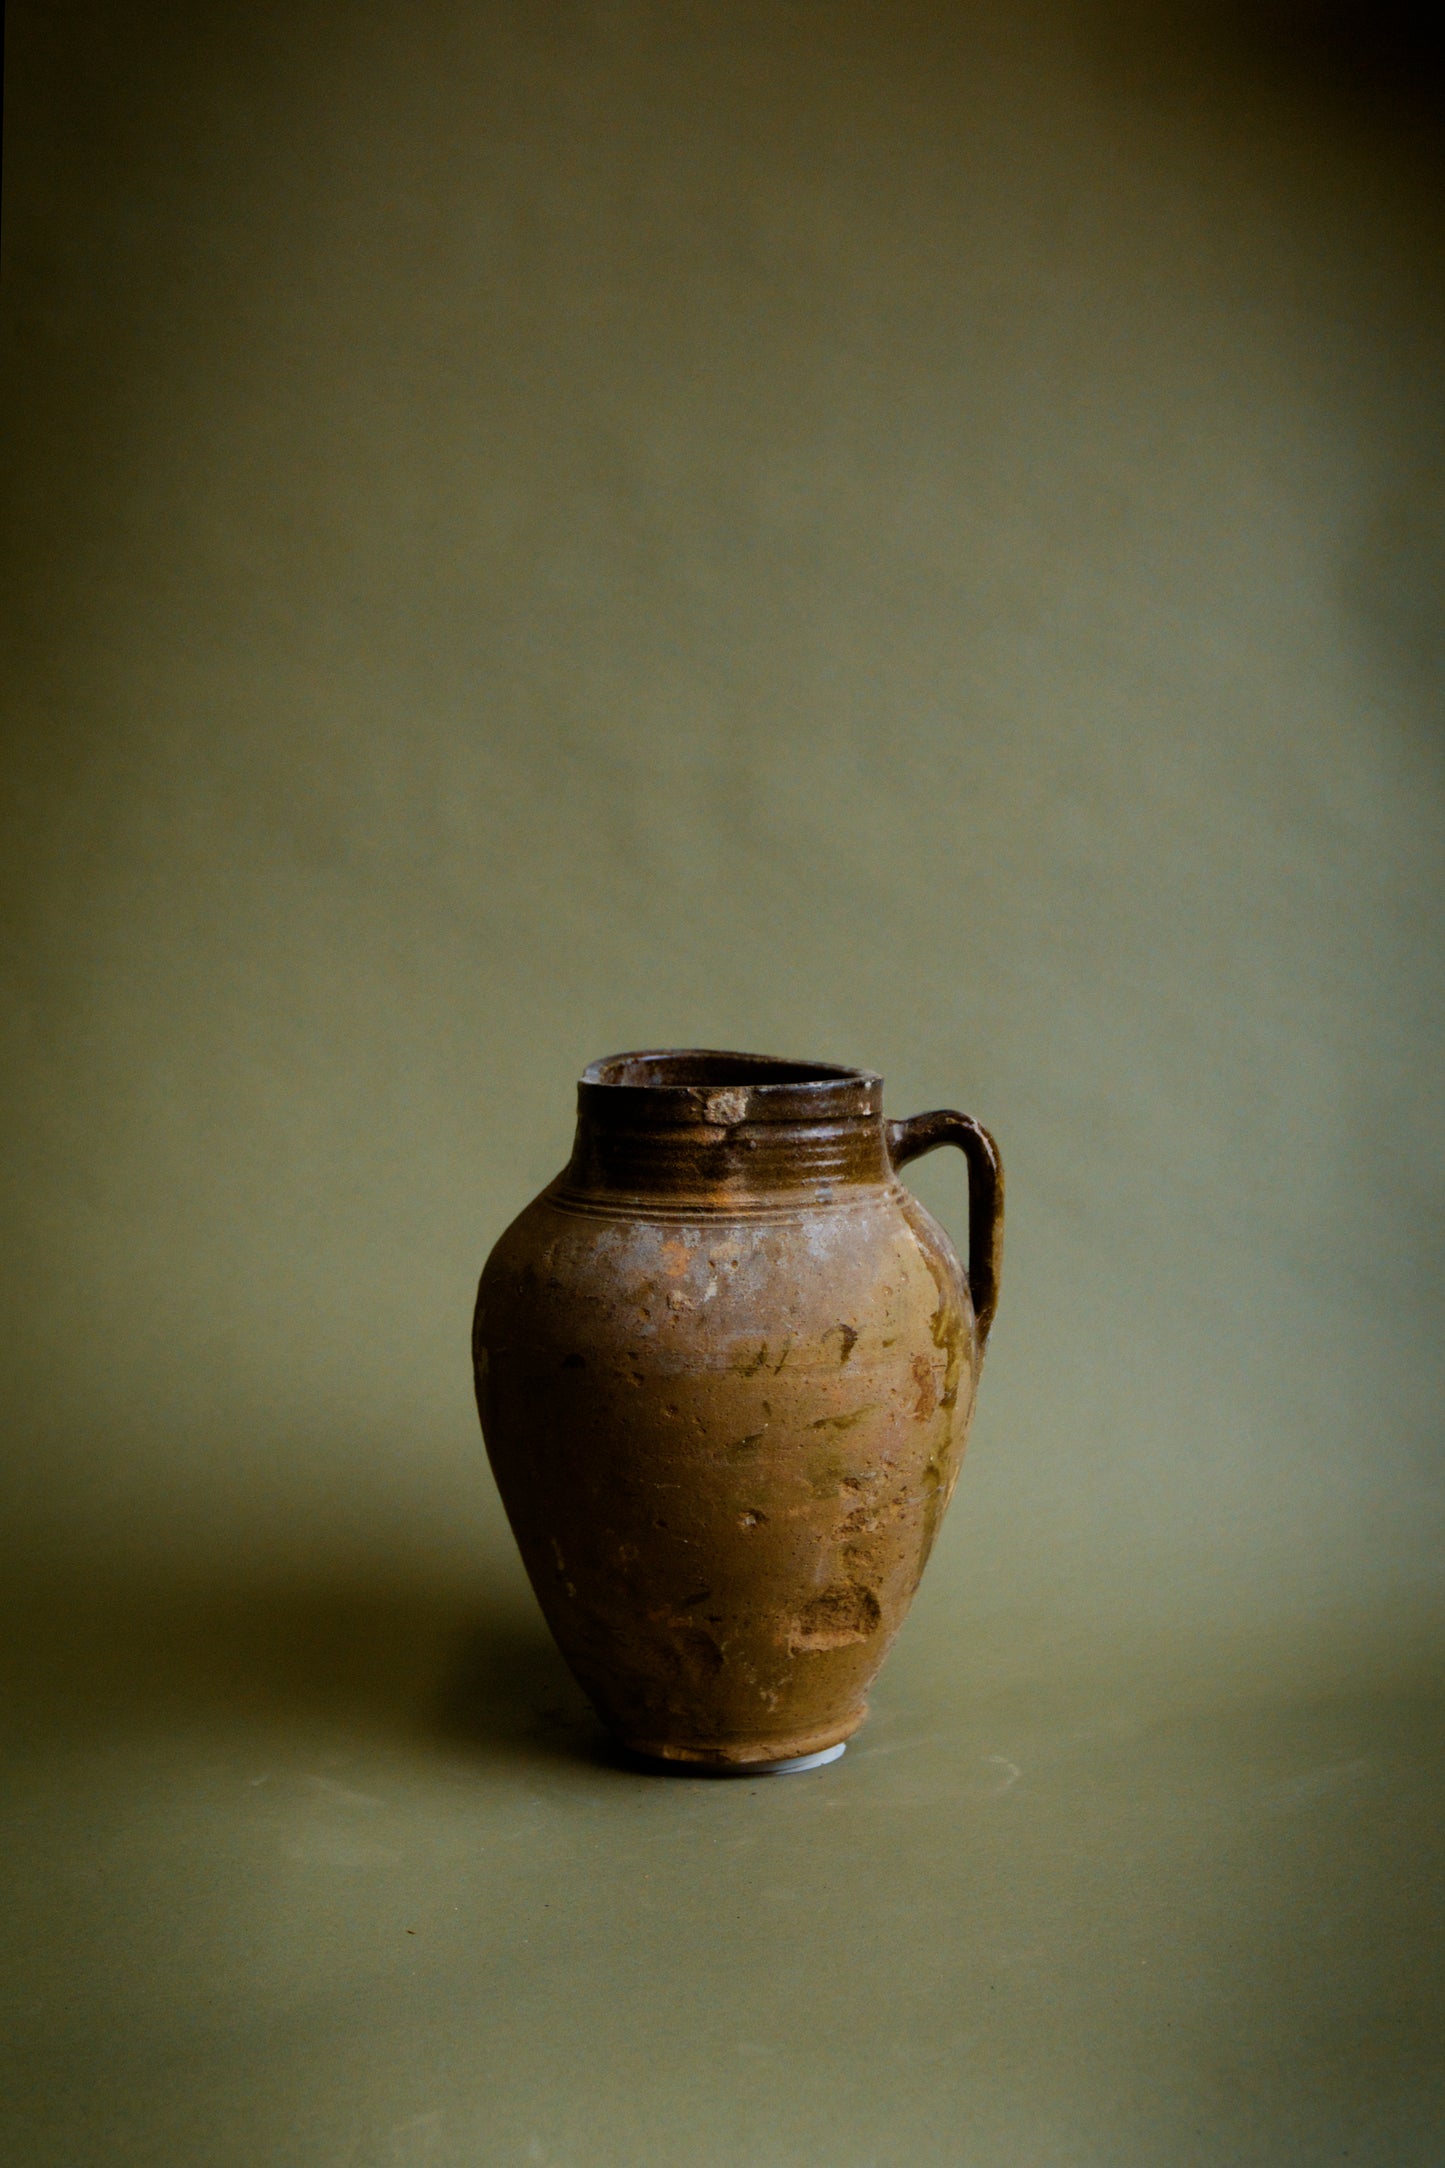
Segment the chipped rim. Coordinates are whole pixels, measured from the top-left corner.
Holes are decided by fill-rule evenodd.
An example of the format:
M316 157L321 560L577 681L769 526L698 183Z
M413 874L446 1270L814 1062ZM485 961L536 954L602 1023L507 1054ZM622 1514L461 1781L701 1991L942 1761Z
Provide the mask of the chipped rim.
M603 1057L586 1066L578 1090L592 1111L635 1112L651 1119L726 1122L871 1117L882 1114L883 1079L877 1073L840 1064L706 1048L642 1049Z

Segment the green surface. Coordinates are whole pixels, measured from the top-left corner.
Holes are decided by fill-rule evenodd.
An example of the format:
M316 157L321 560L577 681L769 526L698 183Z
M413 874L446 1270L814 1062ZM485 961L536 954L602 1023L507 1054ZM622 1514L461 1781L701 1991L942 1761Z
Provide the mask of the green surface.
M1445 2158L1441 1960L1440 983L1445 172L1438 70L1420 14L934 3L154 5L20 0L7 11L0 1011L6 1816L4 2158L22 2168L275 2162L1105 2168ZM471 1290L489 1243L566 1154L575 1075L606 1051L726 1044L879 1068L893 1115L958 1103L999 1133L1011 1184L1003 1300L959 1497L864 1734L836 1768L763 1785L650 1780L608 1766L536 1624L481 1458L465 1358ZM959 1230L963 1178L940 1160L917 1168L919 1193Z
M771 1781L650 1778L613 1765L557 1659L522 1609L362 1582L155 1610L127 1605L128 1635L73 1648L68 1692L51 1670L24 1776L6 1787L6 1857L39 1861L8 1908L5 2002L22 2083L6 2114L7 2157L64 2168L81 2161L340 2163L990 2163L1436 2163L1442 2127L1445 1706L1436 1683L1272 1660L1262 1676L1243 1651L1227 1678L1115 1661L1107 1682L1056 1662L1049 1683L996 1675L952 1645L951 1619L935 1601L896 1654L866 1730L832 1769Z

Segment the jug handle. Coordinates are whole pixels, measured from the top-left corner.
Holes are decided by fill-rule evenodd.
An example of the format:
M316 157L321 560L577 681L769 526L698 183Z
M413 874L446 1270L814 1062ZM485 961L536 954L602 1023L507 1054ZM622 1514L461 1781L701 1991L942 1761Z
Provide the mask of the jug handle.
M962 1149L968 1164L969 1226L967 1277L976 1319L978 1351L982 1354L997 1307L1001 1268L1004 1215L1004 1176L998 1148L990 1132L970 1116L943 1108L885 1124L887 1147L894 1170L947 1143Z

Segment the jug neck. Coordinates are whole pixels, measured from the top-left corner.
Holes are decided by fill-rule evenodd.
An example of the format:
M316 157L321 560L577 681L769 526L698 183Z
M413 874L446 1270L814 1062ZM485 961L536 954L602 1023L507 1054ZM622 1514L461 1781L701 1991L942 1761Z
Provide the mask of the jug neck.
M882 1121L882 1080L872 1073L835 1066L705 1050L659 1050L614 1056L590 1065L579 1084L577 1132L572 1159L558 1186L563 1195L727 1212L843 1201L849 1191L886 1185L894 1178Z

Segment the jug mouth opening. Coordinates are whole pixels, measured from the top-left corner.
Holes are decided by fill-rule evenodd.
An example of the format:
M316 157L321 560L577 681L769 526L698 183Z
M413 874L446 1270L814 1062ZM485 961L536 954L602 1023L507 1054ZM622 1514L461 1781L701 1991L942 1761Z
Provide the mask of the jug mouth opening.
M846 1093L882 1082L873 1073L840 1065L710 1049L666 1049L623 1053L596 1060L583 1071L582 1083L596 1086L669 1090L703 1091L741 1087L747 1091L798 1090Z

